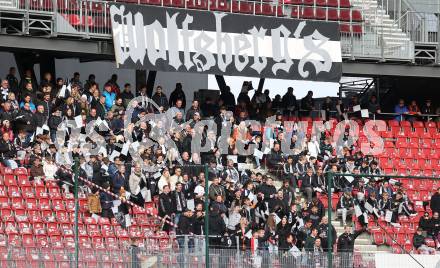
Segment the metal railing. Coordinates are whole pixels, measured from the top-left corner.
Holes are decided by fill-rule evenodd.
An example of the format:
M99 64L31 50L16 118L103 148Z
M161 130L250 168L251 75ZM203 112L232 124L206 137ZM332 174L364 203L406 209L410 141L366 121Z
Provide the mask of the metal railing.
M315 1L309 5L295 5L282 1L267 2L262 0L257 1L241 0L233 2L219 0L205 1L187 1L173 2L173 7L177 8L200 9L254 15L268 15L325 21L339 21L341 28L341 38L342 54L344 58L360 59L398 60L409 61L414 58L413 43L408 40L402 40L397 43L393 43L386 34L386 30L376 24L370 22L382 19L380 14L369 14L369 8L360 6L352 7L339 7L321 6ZM36 14L43 14L48 17L52 16L52 35L73 36L82 38L111 39L111 22L109 14L110 1L88 0L73 1L65 0L24 0L18 2L17 10L24 13L24 33L29 34L29 29L36 20L29 19ZM171 6L171 2L166 0L148 1L150 5L164 6ZM353 20L352 10L359 10L362 15L362 20ZM145 4L139 0L131 3ZM342 18L343 13L349 17ZM176 6L177 2L182 4Z
M123 268L140 267L163 267L200 268L205 267L204 256L204 251L196 252L194 251L186 253L177 251L173 253L157 253L153 254L146 252L141 248L129 248L118 250L82 250L80 256L79 267L119 267ZM246 267L250 268L263 267L328 267L326 263L327 252L304 252L292 253L288 251L272 252L272 253L267 250L258 250L254 252L249 251L243 252L225 249L213 249L210 253L210 267ZM0 253L0 265L4 268L29 267L76 267L76 263L73 257L73 253L67 250L58 250L15 248L4 248ZM343 253L333 253L333 267L369 267L375 267L375 252L363 252L347 253Z
M403 24L402 22L402 30L407 33L414 42L419 43L428 44L432 44L437 45L439 41L438 37L438 33L440 29L439 22L439 18L435 14L431 13L424 13L411 11L405 13L405 19Z

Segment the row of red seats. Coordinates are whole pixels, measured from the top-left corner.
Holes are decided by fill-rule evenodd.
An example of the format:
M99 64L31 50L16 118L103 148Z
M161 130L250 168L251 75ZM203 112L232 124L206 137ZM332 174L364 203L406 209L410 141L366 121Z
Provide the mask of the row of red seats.
M381 137L384 138L388 138L390 139L402 137L405 138L405 137L424 138L436 138L440 137L440 136L439 132L437 128L429 128L427 129L423 128L419 128L403 127L397 126L399 127L392 127L388 128L384 131L379 131Z
M44 212L35 211L31 212L27 215L17 215L9 217L8 212L2 211L2 216L5 218L4 223L0 223L0 229L11 223L27 223L44 225L45 227L52 226L59 224L68 224L72 225L75 224L75 215L76 214L62 211L59 211L47 217L44 217ZM131 223L133 228L142 227L148 229L154 229L159 224L154 220L155 219L145 215L134 215L131 219ZM97 221L93 220L91 217L79 214L78 221L80 225L94 225L107 226L105 225L114 226L120 226L120 225L113 217L111 221L106 218L101 218Z
M78 227L78 233L80 237L116 237L118 238L139 237L155 239L169 239L169 236L155 236L152 228L145 226L132 226L127 229L122 228L120 224L116 225L79 224ZM49 223L32 223L22 222L16 223L12 222L4 223L4 226L0 226L0 234L5 234L9 235L16 234L24 235L47 236L47 235L51 236L74 237L74 223L59 223L55 222Z
M69 247L70 250L62 250L58 249L54 251L30 248L24 249L15 249L0 251L0 267L29 268L38 268L42 267L49 268L69 268L73 266L77 267L75 259L74 249ZM104 248L89 248L86 241L80 241L83 242L79 256L78 268L125 268L131 265L132 257L129 251L118 251L117 248L108 251ZM165 267L175 267L179 265L178 261L176 256L168 256L162 253L158 262ZM203 258L193 257L188 258L188 265L196 267L200 266L204 266ZM13 262L13 266L9 265Z
M79 236L79 245L81 249L116 249L128 246L130 238L137 238L141 241L144 241L145 248L149 250L157 250L167 248L174 243L169 238L149 237L143 237L137 234L130 235L115 237L111 236L105 237L96 236L92 237L84 236ZM74 249L75 245L74 238L73 236L63 236L55 234L51 235L47 235L17 234L12 233L3 238L0 234L0 248L10 246L29 248L34 248L69 249Z
M437 160L427 160L419 158L380 158L380 164L381 168L385 169L390 168L394 168L398 169L403 168L414 170L412 169L421 170L440 170L440 162Z
M381 154L379 155L379 159L385 158L383 160L387 160L390 158L411 158L417 160L425 160L433 164L440 158L440 155L437 149L434 149L438 146L432 146L432 148L408 148L404 147L400 148L391 147L385 142L384 146L385 146Z
M321 6L336 7L347 8L351 6L350 1L348 0L281 0L278 2L291 5L303 5L301 4L308 5L314 5Z
M72 267L75 261L74 256L74 251L68 251L56 250L55 252L38 250L31 250L29 251L15 250L0 252L0 267L10 267L9 263L13 262L15 268L37 268L41 267L50 268L67 268ZM112 252L106 252L100 248L93 251L84 249L82 249L79 259L78 267L84 268L87 267L95 268L99 267L104 268L120 268L127 267L127 264L130 260L128 253L123 254Z
M292 7L291 16L293 18L300 18L309 19L324 20L335 21L350 22L348 21L357 22L362 22L362 16L360 10L355 10L345 9L318 8L310 7Z

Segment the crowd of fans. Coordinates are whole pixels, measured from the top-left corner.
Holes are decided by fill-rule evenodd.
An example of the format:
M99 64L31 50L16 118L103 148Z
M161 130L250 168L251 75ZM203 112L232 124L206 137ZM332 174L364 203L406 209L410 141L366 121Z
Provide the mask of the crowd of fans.
M337 212L345 231L338 239L334 227L330 225L323 204L318 197L327 194L327 171L376 175L383 175L375 157L362 154L357 144L345 143L338 148L329 135L313 136L300 133L296 127L289 131L282 123L285 116L309 116L315 108L312 90L298 102L291 87L284 96L269 97L269 91L255 90L252 98L247 94L253 89L251 83L245 82L237 99L228 88L222 91L218 99L193 100L191 104L187 104L183 84L177 84L169 99L158 85L151 97L155 105L147 104L145 97L149 95L145 86L135 92L129 83L120 88L115 74L103 85L98 85L93 74L83 83L77 72L69 82L59 78L55 80L49 72L38 84L30 70L26 72L20 82L15 76L15 69L11 68L10 72L1 84L1 132L0 151L3 164L12 168L23 165L30 167L31 179L57 180L65 192L72 191L73 177L67 170L74 168L75 162L64 162L65 150L59 150L56 144L60 142L58 130L64 133L60 141L65 145L74 140L75 126L69 125L68 120L79 121L80 139L95 147L96 140L85 136L85 124L95 121L99 124L98 134L106 141L106 146L97 152L86 154L87 150L73 146L66 146L78 161L80 176L107 190L102 191L81 182L81 187L89 196L89 212L110 218L115 217L125 226L129 225L124 217L129 214L130 206L123 201L128 200L143 207L146 202L157 201L158 215L163 218L163 231L175 231L179 235L204 234L205 204L209 203L209 233L212 237L211 245L215 247L239 247L245 250L254 247L266 250L319 252L328 251L328 238L339 252L351 252L357 236L367 229L368 219L382 217L392 224L398 224L399 215L414 216L413 205L403 186L384 177L335 176L332 181L335 192L342 193L337 205ZM414 245L424 251L432 251L423 242L423 237L430 236L438 240L439 233L440 191L432 199L433 218L425 217L420 222L421 231L414 240ZM359 103L355 97L348 106L339 101L334 104L331 98L327 98L318 109L327 111L325 117L343 118ZM245 124L247 119L262 120L273 115L280 121L263 130ZM152 145L137 147L138 158L121 148L128 140L124 132L128 132L132 144L152 140ZM144 121L148 114L158 114L172 110L173 120ZM231 126L231 134L225 139L227 150L219 150L219 136L223 126ZM216 122L219 134L196 126L202 118ZM240 142L246 148L253 144L258 152L240 156L237 147ZM291 140L294 154L287 155L281 151L282 140ZM369 111L376 114L381 110L374 95L368 104ZM352 216L356 216L363 227L352 234L350 224ZM201 143L209 149L205 152L194 152L192 145L201 136ZM122 202L116 202L112 193L121 197ZM142 101L130 101L136 96L141 96ZM132 110L131 119L127 119L127 110ZM426 108L422 113L432 113L432 108ZM173 141L176 146L171 148L168 141ZM204 164L209 166L205 172Z

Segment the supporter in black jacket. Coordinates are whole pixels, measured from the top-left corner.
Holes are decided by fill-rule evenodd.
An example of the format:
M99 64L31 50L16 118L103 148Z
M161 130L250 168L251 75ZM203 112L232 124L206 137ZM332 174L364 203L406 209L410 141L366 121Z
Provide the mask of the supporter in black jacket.
M437 237L440 231L440 221L439 212L434 212L430 222L431 230L431 236L436 237Z
M38 105L37 108L37 110L33 116L33 124L35 128L40 127L42 127L45 123L46 125L47 118L46 114L44 110L44 106L40 105Z
M219 211L214 208L211 207L210 210L208 217L209 217L209 224L208 226L209 230L209 234L212 236L216 236L210 239L210 245L214 246L219 246L221 243L221 237L225 234L226 230L226 225L224 221L219 213Z
M437 192L432 195L430 203L431 210L434 212L439 212L440 214L440 186L437 190Z
M331 236L332 240L331 245L331 251L333 251L333 247L336 242L337 236L336 230L335 229L333 225L329 225L327 216L324 216L321 221L320 226L319 224L318 229L319 237L320 237L322 241L322 246L323 248L327 253L328 249L328 239L330 235L329 231L330 233L331 231Z
M22 109L18 112L17 116L13 121L16 130L24 130L28 132L32 132L36 130L33 124L33 114L28 104L25 104Z
M173 199L170 193L170 188L167 184L163 187L163 191L159 196L159 204L158 215L164 219L169 220L167 221L172 221L172 217L174 213L173 203ZM164 226L163 229L164 231L168 231L170 230L170 226L167 222L163 222Z
M294 188L290 186L290 183L288 179L285 179L283 182L283 186L279 189L283 192L283 196L284 200L289 207L294 201L295 199L295 192Z
M113 217L113 214L111 209L113 205L113 196L108 193L109 192L111 191L110 183L106 182L103 184L103 188L106 189L107 192L101 191L100 194L100 200L101 204L102 212L101 216L109 219Z
M193 211L189 210L186 210L183 214L179 221L177 230L176 231L177 235L189 235L193 233L194 231L194 224L195 220Z
M351 227L349 226L345 226L344 231L344 233L339 236L337 244L337 250L340 256L340 267L346 268L353 267L353 255L354 245L356 238L366 230L365 228L359 230L354 232L355 233L351 233Z
M195 218L194 225L194 234L197 235L202 235L205 231L204 227L204 223L205 217L202 204L198 204L196 207L194 218Z
M175 90L171 93L169 101L169 106L172 107L176 105L177 100L182 100L182 108L185 109L186 105L186 99L185 94L183 90L182 85L181 83L176 83L176 85Z
M280 189L277 193L276 197L273 198L269 200L269 212L273 212L282 217L287 214L288 210L288 206L284 199L283 194L283 193Z
M312 200L313 188L318 186L317 183L317 179L315 175L313 174L313 170L310 168L308 168L305 175L304 175L302 179L301 190L305 193L307 198L307 202L310 203Z
M281 168L283 160L282 154L280 148L280 144L275 143L273 148L267 158L267 160L269 168L277 170L277 169Z
M264 201L268 201L271 199L275 198L275 196L277 192L275 186L273 186L273 179L269 177L265 180L267 181L261 185L257 190L258 193L262 193L264 196Z
M155 94L152 97L152 101L156 104L154 107L156 110L156 105L163 111L167 110L169 108L168 101L168 100L165 94L164 94L161 86L158 86L157 85Z
M421 217L420 218L418 227L423 229L422 230L429 234L430 234L432 230L431 223L431 219L428 212L425 212L423 216Z
M278 238L278 247L281 249L288 249L289 247L288 248L287 238L291 231L292 225L288 223L288 220L286 216L284 216L278 224L276 230L276 235Z
M365 231L365 229L361 229L356 231L353 233L351 233L351 227L349 226L345 226L344 231L344 233L339 236L337 246L337 251L340 252L348 252L352 253L354 249L354 244L357 237Z
M321 221L321 217L318 212L318 208L315 206L313 206L308 216L307 215L307 220L311 221L312 223L312 228L317 228Z

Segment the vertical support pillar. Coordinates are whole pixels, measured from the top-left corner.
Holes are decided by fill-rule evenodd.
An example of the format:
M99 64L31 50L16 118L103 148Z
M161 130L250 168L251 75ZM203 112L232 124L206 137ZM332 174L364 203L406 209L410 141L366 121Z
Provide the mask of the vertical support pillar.
M380 103L381 99L380 98L380 77L376 77L375 80L375 89L376 91L377 103L381 104Z
M55 58L49 54L42 54L44 55L40 55L40 82L43 78L45 73L47 73L47 72L52 74L53 83L57 82L56 81L56 77Z
M225 89L227 85L226 83L223 75L215 75L216 80L219 88L222 93Z
M437 14L437 40L436 63L438 65L440 65L440 12L438 13Z
M19 73L21 78L23 78L23 76L26 70L31 69L33 74L34 74L34 70L35 58L34 54L30 53L25 53L15 52L14 54L14 58L16 62L18 73Z
M147 83L147 71L145 70L135 70L135 92L132 93L137 93L141 87L145 86Z
M262 90L264 86L265 80L265 78L260 78L258 86L258 90Z
M328 263L327 268L332 268L332 255L333 253L331 249L332 249L332 239L333 241L331 229L332 227L332 184L334 175L332 171L327 174L327 182L328 202L328 210L327 208L328 216L328 223L329 221L328 227L329 231L328 232L328 242L327 246L328 250L327 255Z
M153 91L156 77L157 73L157 71L153 71L151 69L148 73L147 82L146 84L147 88L147 96L150 97L153 95Z
M78 189L79 170L80 168L79 163L79 159L77 156L74 160L74 188L75 208L75 224L74 228L75 232L75 263L74 267L78 268L79 266L79 231L78 227L79 213Z
M208 217L209 211L209 195L208 174L208 165L206 164L204 165L205 181L205 230L205 266L206 268L210 268L209 245L209 215Z

